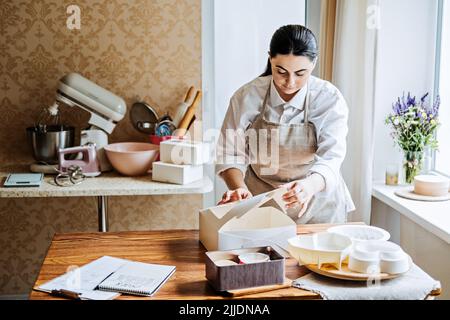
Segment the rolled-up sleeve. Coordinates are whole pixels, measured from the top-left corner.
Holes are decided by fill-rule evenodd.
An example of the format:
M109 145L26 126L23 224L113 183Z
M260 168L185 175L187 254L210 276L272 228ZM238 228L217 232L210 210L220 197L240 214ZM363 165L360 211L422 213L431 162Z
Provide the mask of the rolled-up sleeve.
M341 167L347 152L347 145L346 140L348 132L348 107L345 100L338 91L334 96L329 97L319 104L320 108L319 112L315 112L315 116L310 120L315 124L317 133L318 149L316 153L314 166L310 169L310 173L317 173L323 176L326 186L324 192L328 194L334 191L339 181Z
M245 133L246 125L239 107L239 98L235 95L230 101L229 107L225 116L216 150L216 163L215 168L216 174L220 176L224 172L232 168L240 169L245 177L248 165L248 156L246 150L246 142Z

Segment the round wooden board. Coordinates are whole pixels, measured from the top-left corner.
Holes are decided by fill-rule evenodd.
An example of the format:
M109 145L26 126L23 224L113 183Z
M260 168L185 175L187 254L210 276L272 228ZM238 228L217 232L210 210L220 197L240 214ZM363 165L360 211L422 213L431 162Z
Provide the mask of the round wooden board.
M408 189L404 189L396 191L395 190L395 195L406 199L419 201L434 202L441 202L450 200L450 192L448 195L440 197L425 196L414 193L414 188L406 188Z
M403 274L389 274L385 273L375 274L366 274L354 272L348 269L348 265L344 263L342 266L342 270L338 270L334 265L330 264L323 264L319 270L318 265L305 265L306 268L313 272L324 276L342 280L357 281L380 280L384 280L393 279ZM412 267L412 261L410 258L410 267Z

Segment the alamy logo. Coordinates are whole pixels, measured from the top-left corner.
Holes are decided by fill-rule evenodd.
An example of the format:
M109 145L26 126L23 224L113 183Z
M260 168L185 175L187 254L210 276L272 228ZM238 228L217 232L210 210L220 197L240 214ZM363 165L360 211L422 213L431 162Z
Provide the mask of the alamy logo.
M75 5L69 5L67 8L66 12L70 15L67 19L66 22L67 28L70 30L80 30L81 28L81 10L79 6Z

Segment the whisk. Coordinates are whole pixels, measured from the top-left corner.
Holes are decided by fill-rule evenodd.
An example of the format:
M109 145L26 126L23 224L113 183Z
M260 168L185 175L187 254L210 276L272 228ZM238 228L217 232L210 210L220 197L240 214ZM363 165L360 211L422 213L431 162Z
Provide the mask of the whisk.
M40 114L37 123L35 124L35 128L38 132L43 133L47 132L48 127L51 126L54 128L60 128L62 131L62 128L59 109L59 105L55 102L50 106L43 109Z

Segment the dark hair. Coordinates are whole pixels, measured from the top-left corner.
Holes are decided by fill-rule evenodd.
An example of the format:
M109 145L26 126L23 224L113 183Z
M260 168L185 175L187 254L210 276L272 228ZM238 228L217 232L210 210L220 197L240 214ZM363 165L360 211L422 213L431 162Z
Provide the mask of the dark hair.
M278 54L285 55L292 54L298 56L307 56L312 62L318 57L318 47L316 38L312 31L305 27L300 25L287 25L278 29L273 36L270 45L270 57L273 58ZM266 70L261 76L262 77L272 75L272 66L269 58Z

